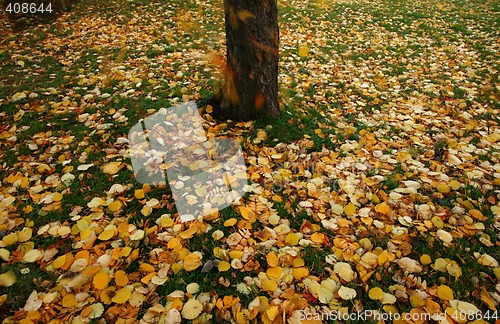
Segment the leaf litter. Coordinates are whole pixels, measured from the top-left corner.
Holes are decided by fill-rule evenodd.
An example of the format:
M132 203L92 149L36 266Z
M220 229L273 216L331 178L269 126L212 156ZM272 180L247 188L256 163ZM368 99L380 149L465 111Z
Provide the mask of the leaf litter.
M203 91L220 84L224 39L221 10L212 1L192 9L177 2L136 5L110 19L98 2L87 8L89 14L68 13L51 24L16 34L2 24L3 41L2 85L7 90L1 100L2 188L0 206L0 286L4 323L56 321L82 323L93 320L179 323L186 319L201 323L209 321L299 323L301 314L315 315L334 310L343 313L372 309L388 313L431 313L435 318L446 311L448 323L470 321L464 314L495 314L500 300L498 239L500 214L500 181L498 113L498 28L492 3L462 4L451 1L430 4L418 1L397 6L385 1L316 1L312 4L299 0L280 4L280 97L285 123L301 132L296 140L280 142L278 125L259 126L259 122L217 124L206 114L207 137L234 135L242 139L248 166L248 196L236 206L187 223L178 218L170 196L132 180L125 131L140 114L152 114L155 101L165 107L201 97ZM15 292L8 289L22 283L37 268L48 278L29 286L29 295L16 304L9 303ZM209 282L190 281L188 274L203 274ZM476 318L476 323L487 323L499 317ZM45 125L33 125L28 118L41 119Z

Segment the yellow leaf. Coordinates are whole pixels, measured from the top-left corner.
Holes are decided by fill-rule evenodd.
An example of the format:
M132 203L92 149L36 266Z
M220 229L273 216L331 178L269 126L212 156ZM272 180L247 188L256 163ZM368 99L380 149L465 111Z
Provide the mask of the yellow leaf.
M393 295L389 293L385 293L384 291L382 300L380 300L382 304L392 304L396 303L396 297Z
M193 253L189 253L184 259L184 261L183 266L186 271L193 271L202 265L201 259L200 258L197 254Z
M107 174L113 175L119 172L122 167L122 162L110 162L101 166L102 173L103 172Z
M105 289L108 285L110 280L108 274L107 274L103 272L100 272L96 274L93 279L93 284L96 289L100 290Z
M336 262L334 266L334 272L337 273L342 280L349 282L353 280L355 276L355 272L354 272L349 264L345 262Z
M277 282L273 279L267 279L267 278L262 280L262 288L264 291L275 292L278 287L278 286Z
M410 159L411 158L411 154L407 151L399 151L396 156L396 160L399 162L404 162Z
M129 246L125 246L127 247L122 248L119 255L121 257L128 257L132 251L132 248Z
M196 232L198 231L198 227L192 226L190 226L187 230L180 233L179 236L184 239L188 239L193 237ZM195 224L197 223L192 223Z
M496 311L495 301L493 299L485 288L486 287L481 287L481 295L480 299L489 307L487 308L491 309L492 311Z
M141 214L145 216L149 216L152 212L152 207L148 205L144 205L141 211Z
M231 250L229 253L229 257L232 259L241 259L243 257L244 253L243 251L237 250Z
M420 261L423 265L427 265L432 263L432 260L430 256L426 254L424 254L420 256Z
M454 299L454 295L452 289L449 287L445 285L440 285L437 290L437 293L438 297L442 300L447 300L449 301Z
M170 239L168 243L167 244L168 249L170 249L174 252L178 252L182 249L182 245L178 239L174 237L175 238Z
M493 271L495 275L495 277L498 278L496 279L500 281L500 268L495 268Z
M198 283L189 283L186 288L186 292L192 294L196 294L200 289L200 287Z
M54 194L52 198L52 201L61 201L63 197L63 195L61 193L58 192L54 193Z
M271 251L266 255L266 259L268 264L270 267L274 267L278 266L279 262L279 260L275 252Z
M182 269L183 267L178 263L174 263L171 268L174 273L175 274L179 273Z
M11 270L7 271L7 272L0 274L0 286L3 287L9 287L13 285L16 281L17 280L16 277L15 273Z
M453 241L453 236L448 232L444 230L438 229L440 230L437 230L436 234L439 239L446 243L449 243Z
M302 278L307 277L309 274L309 270L305 267L298 267L296 268L292 268L292 276L297 280L302 280Z
M121 201L120 200L116 200L114 201L108 205L108 209L112 212L115 212L121 209L122 205Z
M144 190L142 189L137 189L139 190L135 190L134 194L135 198L139 199L143 199L145 196Z
M253 211L248 207L239 206L239 210L243 218L247 220L253 220L255 219L255 215Z
M110 229L111 230L104 230L98 237L100 240L105 241L109 240L110 239L115 235L115 231Z
M10 255L10 251L4 248L0 248L0 259L2 259L4 261L9 261Z
M22 262L31 263L36 261L42 257L43 256L43 252L42 251L37 249L33 249L25 253L25 254L23 257Z
M90 208L96 208L104 204L105 202L102 198L96 197L94 197L91 201L87 203L87 206Z
M64 296L61 302L61 305L64 307L68 308L72 308L76 306L78 302L77 302L74 294L68 294Z
M309 50L307 45L301 45L299 48L298 54L300 57L304 57L308 56Z
M471 120L469 120L469 121L465 128L467 131L471 131L472 130L478 125L478 121L473 119Z
M183 318L190 320L192 320L196 318L200 315L203 310L203 304L199 301L193 298L190 298L184 305L181 312Z
M426 303L419 295L411 295L410 298L410 302L413 307L421 307L427 304Z
M125 287L117 291L116 291L116 292L112 299L112 301L118 304L122 304L128 301L130 298L132 294L131 288Z
M95 303L90 306L90 312L87 316L91 319L100 318L104 311L104 305L103 307L102 303Z
M235 218L231 218L227 220L224 222L224 226L226 227L230 227L233 226L237 223L237 219Z
M228 271L231 267L230 263L226 261L222 261L220 262L219 262L218 266L218 270L221 272Z
M140 230L136 230L131 236L130 234L130 239L133 241L142 240L140 239L144 238L145 233L144 230L138 229Z
M356 290L353 289L345 286L343 286L338 290L338 294L341 298L345 300L349 300L354 298L358 295L357 294Z
M289 233L286 237L285 242L290 245L293 246L297 245L300 239L300 236L296 233Z
M460 189L461 185L461 183L456 180L451 180L448 184L451 189L456 190Z
M266 313L268 316L270 321L274 321L274 320L279 314L279 310L278 306L272 306L268 308L267 307Z
M312 234L310 239L311 239L312 242L320 244L324 243L326 241L326 237L325 234L316 232Z
M486 254L481 255L478 260L478 263L485 266L495 267L495 268L499 266L499 262L493 257L488 254L484 253Z
M52 267L55 269L57 269L63 266L66 262L66 255L62 255L57 258L56 258L52 264Z
M116 271L114 277L116 285L121 287L126 286L129 282L128 276L127 276L126 272L122 270L117 270L119 271Z
M382 202L382 203L376 205L374 210L385 215L387 215L392 209L386 202Z
M87 239L88 238L92 235L93 231L92 230L88 228L84 228L84 229L80 231L80 239L83 240Z
M160 224L163 227L171 227L174 223L174 222L172 218L168 216L163 216L165 217L161 217Z
M448 193L450 192L450 188L446 183L442 182L438 184L436 188L439 192L444 193Z
M278 266L274 267L268 268L266 272L269 277L272 278L279 278L281 276L282 272L282 268Z
M139 267L139 270L143 272L150 273L154 271L154 266L148 263L141 263Z
M383 293L382 289L378 287L373 287L375 288L371 288L368 293L369 298L373 300L382 300L384 296Z
M24 227L18 234L18 241L21 242L27 242L32 236L32 232L34 231L30 228L28 227Z
M7 246L15 243L18 242L18 236L17 232L15 232L4 236L2 239L2 244L3 242L4 246Z
M305 263L304 259L303 259L299 257L295 257L292 261L292 266L295 267L302 267L306 264Z
M350 203L345 206L344 207L344 211L347 216L351 216L352 215L356 212L356 208L354 204L352 203Z
M456 280L458 280L462 274L462 270L458 263L456 261L452 260L446 265L446 269L450 275L455 277Z
M377 259L379 266L381 266L388 262L389 260L389 255L386 253L382 253L380 254L379 254Z
M155 275L156 277L156 272L150 272L152 273L148 273L146 276L142 277L140 281L145 284L148 284Z

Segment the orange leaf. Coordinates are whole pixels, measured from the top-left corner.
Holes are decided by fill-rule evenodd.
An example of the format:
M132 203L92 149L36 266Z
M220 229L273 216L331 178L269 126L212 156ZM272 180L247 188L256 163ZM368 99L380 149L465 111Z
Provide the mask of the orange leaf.
M282 272L282 268L278 266L274 267L272 267L267 269L267 275L271 278L279 278L281 276Z
M393 209L385 202L383 202L375 206L375 211L376 211L385 215L386 215Z
M193 271L202 265L201 259L200 258L197 254L193 253L189 254L184 258L184 261L183 266L186 271Z
M110 280L108 274L107 274L103 272L100 272L96 274L93 279L93 284L95 288L100 290L106 288L108 285Z
M326 237L323 233L319 233L317 232L311 235L311 241L313 241L315 243L321 244L325 242L326 241Z
M243 218L247 220L253 220L255 219L255 215L253 211L248 207L239 206L239 210Z
M64 296L61 303L62 306L68 308L72 308L76 306L77 304L77 302L74 294L68 294Z
M274 267L278 266L279 262L279 260L276 254L276 253L271 251L271 252L268 253L266 257L267 262L270 267Z
M129 282L128 276L127 276L126 272L122 270L119 270L115 272L115 277L114 277L116 285L121 287L126 286Z
M476 209L471 209L470 211L469 209L469 214L474 218L479 219L477 220L484 221L488 219L488 218L484 216L480 210Z

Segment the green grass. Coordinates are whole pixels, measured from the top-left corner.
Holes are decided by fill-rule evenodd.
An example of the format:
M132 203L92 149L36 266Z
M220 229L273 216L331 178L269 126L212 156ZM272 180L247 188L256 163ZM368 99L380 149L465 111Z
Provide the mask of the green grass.
M48 292L56 280L57 277L40 269L37 265L31 264L18 264L9 265L3 264L1 268L1 272L4 273L11 270L16 276L17 280L15 284L9 287L0 287L0 295L7 294L10 298L7 299L4 304L0 305L0 312L3 317L13 313L12 311L24 306L29 295L35 290L40 293L44 292Z

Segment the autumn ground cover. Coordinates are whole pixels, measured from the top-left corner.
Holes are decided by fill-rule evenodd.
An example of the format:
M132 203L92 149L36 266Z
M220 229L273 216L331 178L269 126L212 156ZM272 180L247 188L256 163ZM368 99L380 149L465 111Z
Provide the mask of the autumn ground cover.
M168 188L142 185L134 181L127 141L128 130L142 118L183 101L207 97L221 85L224 48L223 15L218 1L82 1L59 19L22 28L5 19L0 25L0 155L1 159L0 244L0 313L4 323L59 322L160 322L298 322L308 314L323 314L323 320L334 320L338 313L366 315L375 310L386 314L412 314L414 323L432 322L425 313L453 322L494 323L499 317L500 290L499 279L500 183L498 105L499 2L490 1L280 1L280 119L241 123L217 123L205 114L208 135L240 137L248 166L247 196L238 204L199 221L180 223ZM370 322L354 315L351 322Z

